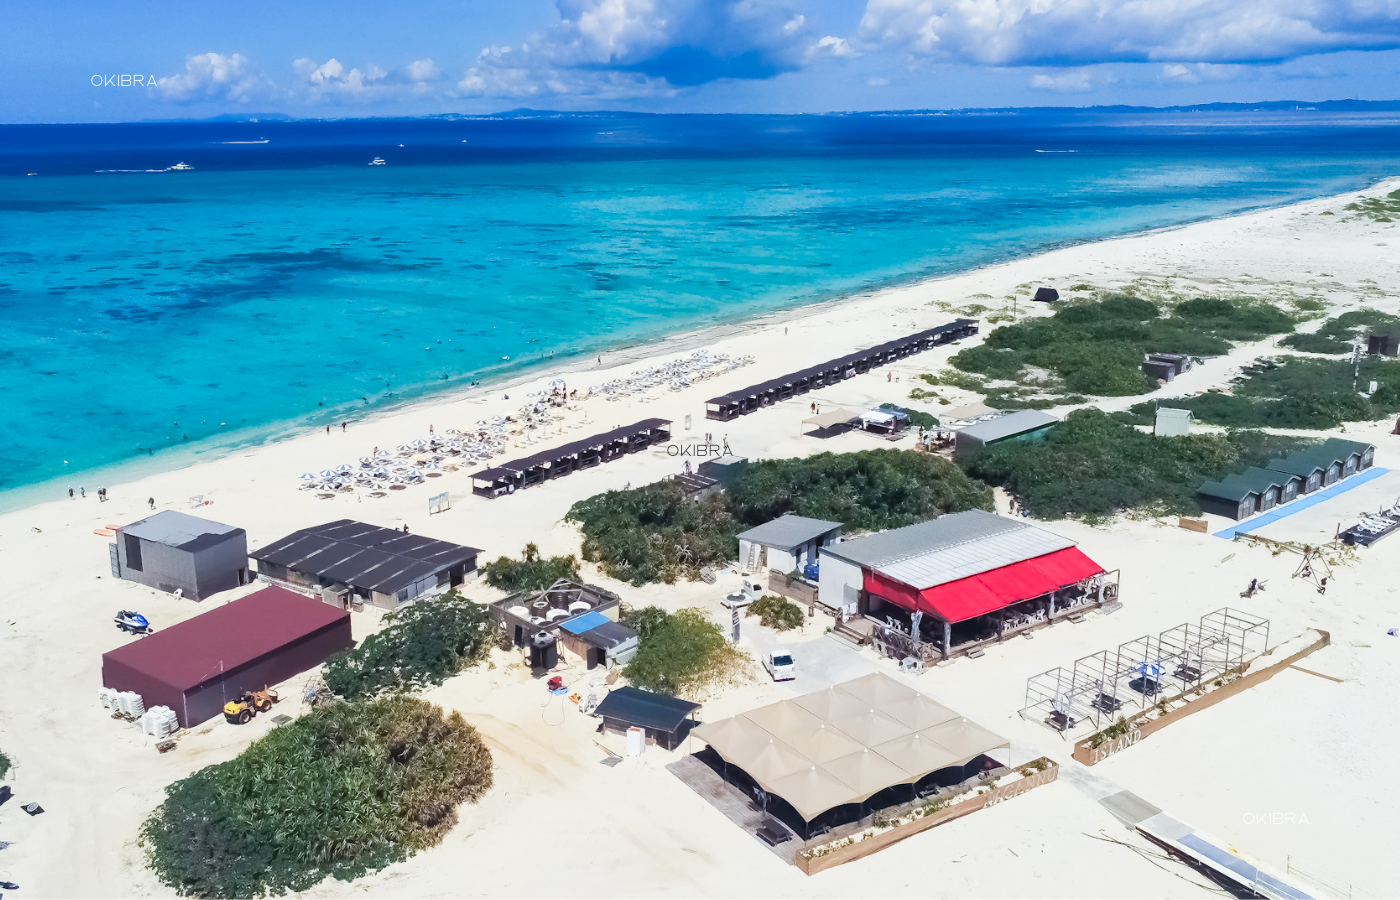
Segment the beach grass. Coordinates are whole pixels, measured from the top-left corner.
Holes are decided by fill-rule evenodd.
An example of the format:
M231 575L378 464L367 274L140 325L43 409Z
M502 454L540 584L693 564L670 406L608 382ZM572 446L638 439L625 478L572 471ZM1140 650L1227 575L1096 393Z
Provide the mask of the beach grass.
M622 672L630 684L639 688L669 695L699 698L710 690L747 680L752 662L751 657L727 640L720 626L709 619L704 609L692 608L669 613L655 605L638 608L624 608L621 621L639 633L638 651Z

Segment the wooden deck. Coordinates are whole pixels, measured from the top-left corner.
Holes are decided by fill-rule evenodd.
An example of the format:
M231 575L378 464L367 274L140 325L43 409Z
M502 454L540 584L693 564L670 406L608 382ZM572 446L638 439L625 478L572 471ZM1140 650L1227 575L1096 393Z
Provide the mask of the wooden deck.
M696 755L692 754L666 766L668 770L764 847L768 848L786 864L795 865L795 855L803 846L802 840L795 834L787 841L771 847L755 835L765 820L765 815L746 793L725 781L719 774Z

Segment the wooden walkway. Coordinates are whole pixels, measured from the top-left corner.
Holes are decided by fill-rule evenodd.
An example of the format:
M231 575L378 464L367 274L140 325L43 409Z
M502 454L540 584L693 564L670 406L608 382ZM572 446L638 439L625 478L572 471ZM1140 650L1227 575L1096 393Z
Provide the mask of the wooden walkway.
M804 845L797 835L773 847L756 836L765 819L764 814L748 795L722 778L723 777L693 753L667 766L668 770L764 847L770 850L786 864L794 865L796 852Z

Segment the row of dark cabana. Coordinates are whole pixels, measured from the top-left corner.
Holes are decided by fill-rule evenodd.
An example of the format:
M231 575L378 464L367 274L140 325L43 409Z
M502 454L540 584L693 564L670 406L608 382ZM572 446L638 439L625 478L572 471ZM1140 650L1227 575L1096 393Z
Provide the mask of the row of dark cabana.
M472 474L473 493L483 497L492 498L607 462L669 440L671 420L651 418L492 467Z
M725 421L821 387L838 383L845 378L934 347L977 334L977 320L960 318L952 322L817 365L712 398L706 402L706 418Z

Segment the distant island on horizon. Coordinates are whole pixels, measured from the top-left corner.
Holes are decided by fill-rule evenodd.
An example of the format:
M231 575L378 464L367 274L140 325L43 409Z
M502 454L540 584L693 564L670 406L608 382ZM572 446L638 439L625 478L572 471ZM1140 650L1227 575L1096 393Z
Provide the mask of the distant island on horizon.
M99 123L3 123L7 125L95 124L258 123L280 123L334 121L404 121L513 119L530 118L689 118L880 117L948 115L1104 113L1265 112L1375 112L1400 111L1400 100L1341 100L1280 100L1253 102L1218 102L1166 106L1112 105L1066 106L980 107L832 111L811 113L751 113L655 112L620 110L559 110L520 108L487 113L440 113L411 116L334 116L304 117L275 112L223 114L213 117L145 119Z

